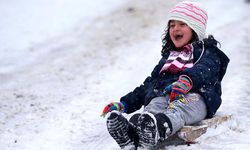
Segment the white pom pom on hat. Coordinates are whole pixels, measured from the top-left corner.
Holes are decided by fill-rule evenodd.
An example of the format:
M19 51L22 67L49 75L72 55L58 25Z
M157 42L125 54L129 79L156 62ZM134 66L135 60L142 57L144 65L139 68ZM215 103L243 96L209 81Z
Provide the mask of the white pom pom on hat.
M169 23L170 20L176 20L181 21L187 24L189 27L193 29L198 36L199 40L203 40L201 39L205 38L206 32L206 28L208 17L206 10L198 3L196 2L187 1L183 1L183 2L178 3L175 7L170 10L167 21Z

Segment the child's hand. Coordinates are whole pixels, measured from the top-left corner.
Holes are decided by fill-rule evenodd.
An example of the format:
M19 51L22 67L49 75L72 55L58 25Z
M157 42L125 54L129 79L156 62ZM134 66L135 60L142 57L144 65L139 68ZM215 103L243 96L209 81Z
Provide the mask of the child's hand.
M165 93L169 93L169 101L171 102L175 100L177 100L183 98L183 95L187 94L191 89L192 87L192 81L189 77L185 75L181 75L177 81L170 85L166 87L164 91Z
M119 103L121 102L113 102L109 104L103 109L101 116L104 117L105 117L106 114L114 110L120 111L121 112L125 112L126 108L126 104L123 102Z

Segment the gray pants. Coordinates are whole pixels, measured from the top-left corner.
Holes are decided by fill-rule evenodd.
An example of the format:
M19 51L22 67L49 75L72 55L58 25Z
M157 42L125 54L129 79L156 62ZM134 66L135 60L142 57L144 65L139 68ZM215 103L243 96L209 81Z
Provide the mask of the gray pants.
M198 122L202 120L206 117L207 111L206 106L203 99L199 94L195 93L190 93L186 95L185 94L185 99L181 100L183 101L177 100L174 101L169 104L167 100L168 100L168 96L164 97L157 97L153 99L152 100L144 109L144 112L148 112L153 114L162 113L166 115L170 120L172 124L173 129L172 130L172 134L176 133L179 130L185 125L189 125Z

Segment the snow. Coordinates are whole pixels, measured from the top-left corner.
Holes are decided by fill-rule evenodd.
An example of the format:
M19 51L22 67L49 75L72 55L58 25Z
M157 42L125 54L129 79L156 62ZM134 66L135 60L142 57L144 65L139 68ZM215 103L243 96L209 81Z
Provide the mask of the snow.
M165 27L167 10L178 1L151 0L130 0L126 1L116 0L89 1L85 0L39 0L33 1L1 0L0 5L0 91L0 144L1 150L76 150L82 149L109 150L119 150L118 146L106 131L105 119L100 117L103 107L110 102L119 100L119 98L142 83L160 59L161 41L161 36ZM249 135L250 118L249 85L248 81L250 48L250 14L249 9L250 5L243 0L236 1L232 0L223 1L209 0L210 1L200 0L206 8L209 14L209 19L207 31L220 41L222 50L231 58L228 70L223 82L223 103L219 110L217 115L232 114L234 119L219 126L215 129L209 129L207 133L199 138L197 144L189 146L170 146L165 149L246 149L250 146Z

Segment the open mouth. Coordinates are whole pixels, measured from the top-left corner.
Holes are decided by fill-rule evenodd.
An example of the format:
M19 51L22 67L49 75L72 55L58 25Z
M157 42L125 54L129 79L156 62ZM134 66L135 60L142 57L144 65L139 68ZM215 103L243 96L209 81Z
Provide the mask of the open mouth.
M183 35L177 35L174 37L176 41L178 41L182 39L183 37Z

